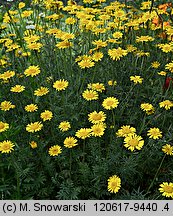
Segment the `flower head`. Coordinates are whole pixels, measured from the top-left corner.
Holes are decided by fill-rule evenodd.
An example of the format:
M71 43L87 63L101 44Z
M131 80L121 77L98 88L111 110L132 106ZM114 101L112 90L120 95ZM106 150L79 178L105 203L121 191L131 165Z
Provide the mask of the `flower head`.
M24 72L25 75L27 76L31 76L32 77L36 76L41 72L39 66L29 66Z
M7 123L3 123L5 122L0 121L0 132L3 132L7 130L8 128L9 130L9 124Z
M119 47L120 48L115 49L114 47L114 49L110 49L108 50L108 54L112 59L118 61L116 60L120 60L120 58L127 55L128 54L127 50L125 50Z
M72 148L77 145L79 145L77 143L77 139L76 139L73 137L69 137L65 138L64 142L64 146L68 148Z
M25 90L25 86L20 85L16 85L12 87L11 87L10 91L15 93L19 93Z
M38 107L36 104L30 104L25 106L25 110L28 112L33 112L37 111Z
M109 110L113 109L117 107L119 103L118 99L114 97L107 97L106 100L105 98L102 104L102 105L105 109Z
M173 155L173 146L170 145L170 144L166 144L162 147L162 151L166 154L169 155Z
M50 90L46 87L41 87L39 88L34 91L34 95L38 96L42 96L47 94L49 91Z
M82 139L86 139L86 138L91 136L91 134L92 130L89 128L83 128L79 129L76 133L75 136Z
M9 111L11 109L15 108L15 104L14 106L10 101L3 101L2 103L1 101L0 108L2 111Z
M124 146L128 149L132 151L136 150L135 149L139 150L143 147L144 143L144 141L142 137L135 134L131 134L127 136L126 136L124 140Z
M34 149L37 148L38 144L37 146L37 142L33 141L32 140L29 144L33 150Z
M55 145L49 148L49 155L52 156L56 156L60 154L61 154L62 150L62 149L59 145Z
M135 134L136 130L135 128L130 126L131 125L125 125L124 127L124 125L117 131L116 135L119 137L124 137L128 136L132 134Z
M47 110L46 110L40 114L40 116L43 120L44 121L51 120L53 116L53 113L51 111Z
M150 128L148 131L147 136L148 134L149 138L158 139L162 137L162 132L158 129L160 128L157 128L153 127L155 128Z
M33 133L41 130L43 126L44 125L40 122L33 122L35 123L31 123L26 126L26 131Z
M57 81L53 83L53 87L58 91L60 91L65 90L68 86L69 83L67 83L69 82L63 79L61 80L62 79L58 80Z
M173 198L173 183L172 182L168 183L169 182L164 182L161 184L160 185L159 191L162 193L162 196L169 197Z
M14 148L13 150L14 145L11 141L7 140L0 142L0 149L1 153L9 153L14 150Z
M130 76L130 80L134 82L136 85L137 83L141 84L143 80L144 79L139 76L135 76L137 75L133 76Z
M111 193L117 193L121 187L121 179L116 175L112 175L114 176L109 177L108 182L108 191Z
M169 110L172 106L173 108L173 102L169 100L164 100L166 101L163 101L159 103L161 109L163 107L167 110Z
M89 114L88 115L89 119L88 119L91 123L96 124L104 122L106 118L106 114L102 111L99 112L95 111Z
M89 89L85 90L82 94L83 98L88 101L95 100L99 99L98 98L98 94L97 91L91 90L87 90Z
M66 121L63 121L59 124L58 128L63 132L68 131L71 127L70 122Z

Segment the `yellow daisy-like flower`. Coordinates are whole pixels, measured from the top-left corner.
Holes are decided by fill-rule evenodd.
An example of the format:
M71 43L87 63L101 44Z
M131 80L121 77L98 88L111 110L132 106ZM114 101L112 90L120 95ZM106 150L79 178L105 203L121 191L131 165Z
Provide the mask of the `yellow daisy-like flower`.
M158 139L162 137L162 132L158 129L160 128L157 128L153 127L155 128L150 128L148 131L147 136L148 134L149 138Z
M68 131L71 127L70 122L66 121L63 121L59 124L58 128L63 132Z
M167 73L165 71L161 71L157 73L159 74L157 75L166 76Z
M92 130L89 128L83 128L79 129L76 133L75 136L82 139L86 139L86 138L91 136L91 134Z
M77 145L79 145L77 143L77 139L76 139L73 137L67 137L64 141L64 146L68 148L72 148Z
M107 97L106 100L105 98L102 104L102 105L105 109L109 110L113 109L117 107L119 103L118 99L114 97Z
M169 145L171 144L167 144L163 146L162 149L163 152L168 155L173 155L173 146Z
M16 85L12 87L11 87L10 91L15 93L19 93L24 91L25 90L25 86L20 85Z
M62 79L58 80L57 81L53 83L53 87L57 90L60 91L65 90L68 86L69 83L67 83L69 82L63 79L61 80Z
M79 62L78 63L79 67L83 69L85 68L89 68L94 66L96 64L94 62L89 59L85 59Z
M133 76L130 76L130 80L134 82L135 84L140 83L141 84L143 80L144 79L139 76L135 76L137 75Z
M173 183L172 182L168 183L169 182L164 182L161 184L160 185L159 191L162 193L162 196L169 197L173 198Z
M100 137L104 135L105 128L105 124L101 123L97 124L94 124L91 128L92 132L91 133L92 136L96 137Z
M135 134L130 134L124 138L124 146L128 149L132 151L136 150L135 149L139 150L143 147L144 143L144 141L142 137Z
M96 52L92 55L92 59L97 62L98 62L99 60L100 62L103 57L103 53L101 52Z
M109 80L108 83L109 86L116 86L117 85L117 81L113 80Z
M25 110L28 112L34 112L38 110L38 106L35 104L30 104L25 106Z
M43 126L44 125L40 122L33 122L35 123L31 123L26 126L26 131L33 133L41 130Z
M148 115L153 114L155 110L152 104L146 103L142 103L140 107L143 111L145 111Z
M1 110L5 111L9 111L11 109L15 108L15 104L14 106L10 101L3 101L2 103L1 101L0 108Z
M111 193L117 193L121 187L121 179L116 175L112 175L114 176L109 177L108 182L108 191Z
M62 153L62 149L59 145L55 145L49 148L49 155L52 156L56 156Z
M27 76L31 76L32 77L36 76L41 72L39 66L29 66L24 72L25 75Z
M166 101L163 101L159 103L161 109L163 107L167 110L169 110L172 106L173 108L173 102L169 100L164 100Z
M158 61L153 62L151 64L152 68L156 68L155 69L159 68L160 64Z
M155 39L150 36L139 36L141 37L137 36L136 39L137 44L139 42L145 42L152 41Z
M72 42L71 42L67 40L64 40L56 44L56 47L60 49L64 49L72 46L73 45Z
M102 111L99 112L95 111L89 114L88 115L89 118L88 119L91 123L96 124L104 122L106 118L106 114Z
M7 80L14 76L15 76L15 72L13 71L8 71L10 70L7 71L2 74L0 74L0 79Z
M40 116L43 120L44 121L51 120L53 116L53 113L51 111L47 110L46 110L40 114Z
M128 54L127 50L121 49L123 48L118 47L117 49L113 48L115 49L110 49L108 50L108 54L112 59L118 61L116 60L120 60L120 58L127 55Z
M3 132L9 129L9 124L7 123L3 123L5 122L0 121L0 132Z
M38 145L37 142L33 141L32 140L29 144L33 150L34 149L37 148Z
M83 98L88 101L95 100L97 100L99 95L98 94L97 92L93 90L87 90L89 89L85 90L82 94Z
M173 73L173 61L165 65L165 69L166 69Z
M0 152L3 153L9 153L14 150L13 147L15 146L11 141L7 140L0 142Z
M39 88L34 91L34 95L38 96L42 96L48 94L49 90L47 87L41 87Z
M116 135L119 137L126 137L132 134L135 134L136 133L136 129L134 127L130 127L130 125L125 125L124 127L124 125L117 131Z
M103 83L92 83L91 86L92 89L99 92L103 92L105 89L105 87Z

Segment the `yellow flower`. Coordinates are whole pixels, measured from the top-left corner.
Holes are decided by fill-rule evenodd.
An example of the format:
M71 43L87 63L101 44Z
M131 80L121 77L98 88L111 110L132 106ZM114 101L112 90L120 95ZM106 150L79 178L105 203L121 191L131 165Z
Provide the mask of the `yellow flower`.
M60 126L58 126L60 130L64 132L69 130L71 127L70 123L67 121L63 121L58 125Z
M30 104L25 106L25 110L28 112L33 112L37 111L38 107L36 104Z
M44 125L40 122L33 122L35 123L31 123L26 126L26 131L33 133L41 130L43 126Z
M0 108L0 109L4 111L8 111L13 108L15 108L15 105L11 105L13 104L9 101L3 101L2 103L1 101Z
M40 69L39 66L29 66L29 68L27 68L24 72L25 75L28 76L34 77L35 76L39 74L40 73Z
M31 14L34 12L30 10L26 10L22 12L21 17L23 18L31 16Z
M141 37L137 36L136 40L137 44L139 42L145 42L152 41L155 39L150 36L139 36Z
M47 87L41 87L39 88L34 91L34 95L38 96L42 96L48 94L49 90Z
M167 73L165 71L161 71L157 73L159 74L157 75L166 76Z
M139 150L143 147L144 143L144 141L142 137L135 134L130 134L124 138L124 146L128 149L132 151L136 150L135 149Z
M116 175L112 175L114 176L109 177L108 182L108 191L111 193L117 193L121 187L121 179Z
M92 132L91 133L92 136L97 137L97 136L100 137L104 135L105 128L105 124L101 123L97 124L94 124L91 128Z
M118 130L116 134L118 137L126 137L132 134L135 134L136 130L134 127L130 127L130 125L125 125L124 127L124 124L121 128L121 129Z
M5 122L0 121L0 132L3 132L7 130L8 128L9 130L9 124L7 123L3 123Z
M72 42L71 42L67 40L64 40L56 44L56 47L60 49L64 49L72 46Z
M40 116L43 120L44 121L51 120L53 116L53 113L51 111L47 110L46 110L40 114Z
M20 2L18 6L19 9L21 9L25 7L25 3L24 2Z
M28 45L27 43L27 48L31 50L36 50L40 51L40 48L44 45L40 43L29 43Z
M157 61L153 62L151 64L152 67L157 69L160 65L161 64Z
M161 109L163 107L167 110L169 110L172 106L173 108L173 102L169 100L164 100L166 101L163 101L159 103Z
M120 58L127 55L128 54L127 50L125 50L120 47L116 48L118 49L112 48L114 49L109 49L108 52L108 54L112 59L118 61L116 60L120 60Z
M102 105L105 109L109 110L113 109L117 107L119 103L118 99L117 99L114 97L107 97L106 100L105 98L102 104Z
M168 155L173 155L173 146L169 145L171 144L167 144L163 146L162 149L163 152Z
M77 144L77 139L76 139L73 137L67 137L64 141L64 146L68 148L71 148L79 144Z
M55 145L49 148L49 155L52 156L56 156L60 154L61 154L62 150L62 149L59 145Z
M148 131L147 136L148 134L149 138L158 139L162 137L162 132L158 129L160 128L157 128L153 127L155 128L150 128Z
M83 68L81 69L93 67L95 63L92 61L88 59L84 60L83 60L79 62L78 63L79 67Z
M12 77L15 76L15 72L13 71L8 71L10 70L7 71L2 74L0 74L0 79L7 80Z
M61 80L62 79L58 80L57 81L53 83L53 87L57 90L60 91L65 90L68 86L69 82L68 84L68 81L64 80L65 79Z
M10 91L15 93L19 93L24 91L25 90L25 86L20 85L16 85L12 87L11 87Z
M11 141L7 140L0 142L0 149L1 153L9 153L14 150L14 148L13 150L14 145Z
M91 123L96 124L104 122L106 118L106 114L102 111L99 112L95 111L89 114L88 115L89 119L88 119Z
M68 17L65 21L66 24L72 25L76 23L76 19L72 17Z
M96 40L91 43L94 45L96 45L97 49L104 47L108 46L107 45L107 42L105 41L103 41L99 39L100 40Z
M161 184L160 185L159 191L162 193L162 196L169 197L173 198L173 183L172 182L168 183L169 182L164 182Z
M79 129L76 133L75 136L82 139L86 139L86 138L91 136L91 134L92 130L89 128L83 128Z
M82 94L83 98L88 101L95 100L99 99L98 98L98 93L97 92L93 90L87 90L89 89L85 90Z
M110 80L108 82L109 87L110 86L116 86L117 82L118 81Z
M155 110L152 104L146 103L142 103L140 107L144 112L145 110L148 115L153 114Z
M92 55L92 59L97 62L98 62L99 60L100 62L103 57L103 53L101 52L96 52Z
M143 80L144 79L139 76L135 76L137 75L133 76L130 76L130 80L134 82L135 84L140 83L141 84Z
M173 73L173 61L165 65L165 69L166 69Z
M32 141L29 143L32 149L33 149L37 148L38 144L37 146L37 142L33 141Z
M104 84L102 83L92 83L91 86L92 89L96 91L101 92L105 90Z

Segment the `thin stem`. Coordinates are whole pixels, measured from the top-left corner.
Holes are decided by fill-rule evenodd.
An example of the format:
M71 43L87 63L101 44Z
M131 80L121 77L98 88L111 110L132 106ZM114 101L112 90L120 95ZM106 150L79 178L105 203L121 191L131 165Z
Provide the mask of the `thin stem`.
M161 162L157 170L152 182L151 183L147 191L147 193L148 193L151 187L152 187L155 180L160 170L164 160L166 156L166 154L165 154L161 161Z

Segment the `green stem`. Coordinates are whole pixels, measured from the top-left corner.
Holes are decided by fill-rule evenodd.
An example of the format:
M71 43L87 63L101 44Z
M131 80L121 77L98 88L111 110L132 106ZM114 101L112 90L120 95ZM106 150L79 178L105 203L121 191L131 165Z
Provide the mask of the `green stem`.
M155 180L160 170L164 160L166 156L166 154L165 154L161 161L161 162L157 170L152 182L151 183L147 191L147 193L148 193L151 187L152 187Z

